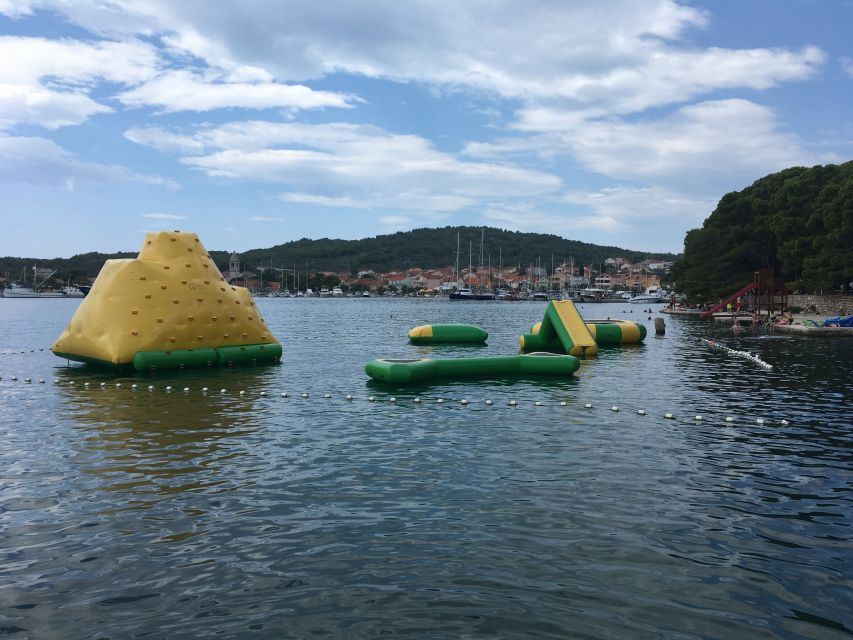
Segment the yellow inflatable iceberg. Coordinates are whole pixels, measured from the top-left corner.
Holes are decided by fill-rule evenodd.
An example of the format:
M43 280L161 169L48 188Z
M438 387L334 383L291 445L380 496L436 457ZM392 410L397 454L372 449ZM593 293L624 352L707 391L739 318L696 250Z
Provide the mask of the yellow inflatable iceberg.
M78 308L65 330L50 349L58 356L82 362L120 366L132 365L136 370L173 369L194 366L224 366L247 362L275 362L281 358L282 347L266 326L247 288L230 286L221 275L195 233L174 232L148 233L137 259L106 260L91 290Z

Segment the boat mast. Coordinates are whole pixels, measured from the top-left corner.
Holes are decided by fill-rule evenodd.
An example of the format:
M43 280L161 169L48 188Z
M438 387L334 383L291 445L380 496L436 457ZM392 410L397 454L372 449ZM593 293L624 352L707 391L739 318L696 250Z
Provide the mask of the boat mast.
M460 246L460 235L457 231L457 240L456 263L455 271L456 283L456 287L459 288L459 268Z

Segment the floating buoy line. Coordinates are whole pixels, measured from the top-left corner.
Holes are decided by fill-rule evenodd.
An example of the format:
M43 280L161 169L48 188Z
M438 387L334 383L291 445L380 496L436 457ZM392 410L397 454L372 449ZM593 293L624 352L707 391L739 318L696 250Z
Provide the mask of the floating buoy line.
M457 400L438 396L403 398L392 396L382 398L372 395L360 397L350 393L338 395L326 392L317 395L327 402L338 400L351 404L363 399L370 405L403 406L410 403L414 407L429 404L451 407L458 406L465 408L480 405L497 409L502 406L515 410L528 407L534 410L549 407L567 407L583 409L585 413L594 413L596 409L605 409L618 414L624 407L603 404L599 406L589 402L569 402L565 400L553 401L507 399L501 403L489 398L477 400L464 397ZM235 397L240 400L264 399L272 401L276 395L283 400L289 399L310 401L313 395L307 391L292 394L288 391L274 392L266 390L253 391L239 390L230 392L227 388L213 389L205 386L200 388L147 385L117 382L113 383L52 379L52 385L91 391L98 390L106 392L112 389L136 394L158 392L169 394L178 391L185 396L192 396L194 392L203 398L220 397ZM720 418L725 424L750 423L762 426L777 424L784 426L790 425L788 420L771 421L763 417L749 418L725 415ZM671 412L663 412L656 417L669 421L678 421L679 417L685 422L698 423L712 419L701 414L678 416ZM16 375L0 375L0 383L47 384L46 378L20 377ZM638 417L654 416L644 408L630 408Z
M726 352L732 355L750 360L762 367L768 370L772 370L772 366L757 356L747 351L735 350L720 342L713 340L702 338L701 340L712 347Z

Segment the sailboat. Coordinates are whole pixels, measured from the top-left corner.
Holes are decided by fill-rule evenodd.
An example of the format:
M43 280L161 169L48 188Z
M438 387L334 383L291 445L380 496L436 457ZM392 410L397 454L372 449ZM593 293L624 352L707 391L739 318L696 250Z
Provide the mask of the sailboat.
M474 292L469 288L458 288L459 280L459 266L460 244L460 237L458 232L457 235L456 267L455 270L456 284L457 287L449 293L449 300L474 300ZM470 249L469 251L469 274L470 272Z
M37 267L33 265L33 286L28 286L26 279L26 269L22 273L22 282L13 282L8 285L2 293L5 298L53 298L76 297L83 297L82 292L78 295L70 295L63 290L41 289L41 286L56 273L56 269L40 283L36 284L36 279ZM75 287L67 287L68 290L74 289L81 291Z

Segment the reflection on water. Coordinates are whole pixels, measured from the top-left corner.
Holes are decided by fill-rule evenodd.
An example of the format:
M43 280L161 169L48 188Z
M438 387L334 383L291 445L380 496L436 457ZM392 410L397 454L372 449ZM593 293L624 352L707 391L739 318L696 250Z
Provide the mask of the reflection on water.
M79 376L60 375L58 389L62 397L57 409L71 420L81 435L80 448L74 461L82 471L100 479L96 490L124 492L122 508L146 508L152 496L175 493L223 484L216 474L217 466L237 457L251 454L241 446L241 441L259 428L264 410L256 402L231 400L216 396L218 386L204 403L181 391L189 380L173 380L176 388L170 392L164 391L165 384L153 393L147 390L149 380L142 380L142 387L131 393L116 393L113 386L101 388L98 383L67 385L68 378ZM247 386L258 381L244 374L238 379L228 380Z
M40 320L32 322L33 306L4 307L0 364L0 459L3 489L0 499L0 630L12 637L304 637L310 635L363 638L389 634L423 637L838 638L851 635L851 529L853 522L850 380L853 375L853 346L849 342L737 336L711 323L667 319L667 335L642 344L602 350L570 379L472 380L393 388L368 381L362 367L373 357L457 357L517 353L519 335L541 318L545 304L346 300L259 300L265 317L285 346L282 366L149 376L119 375L62 363L39 349L67 322L68 306L40 300ZM483 326L491 335L483 347L413 347L405 337L412 325L462 321ZM702 345L703 336L755 353L774 367L770 372ZM630 305L586 306L589 317L622 317L652 323ZM34 382L10 382L11 371Z

